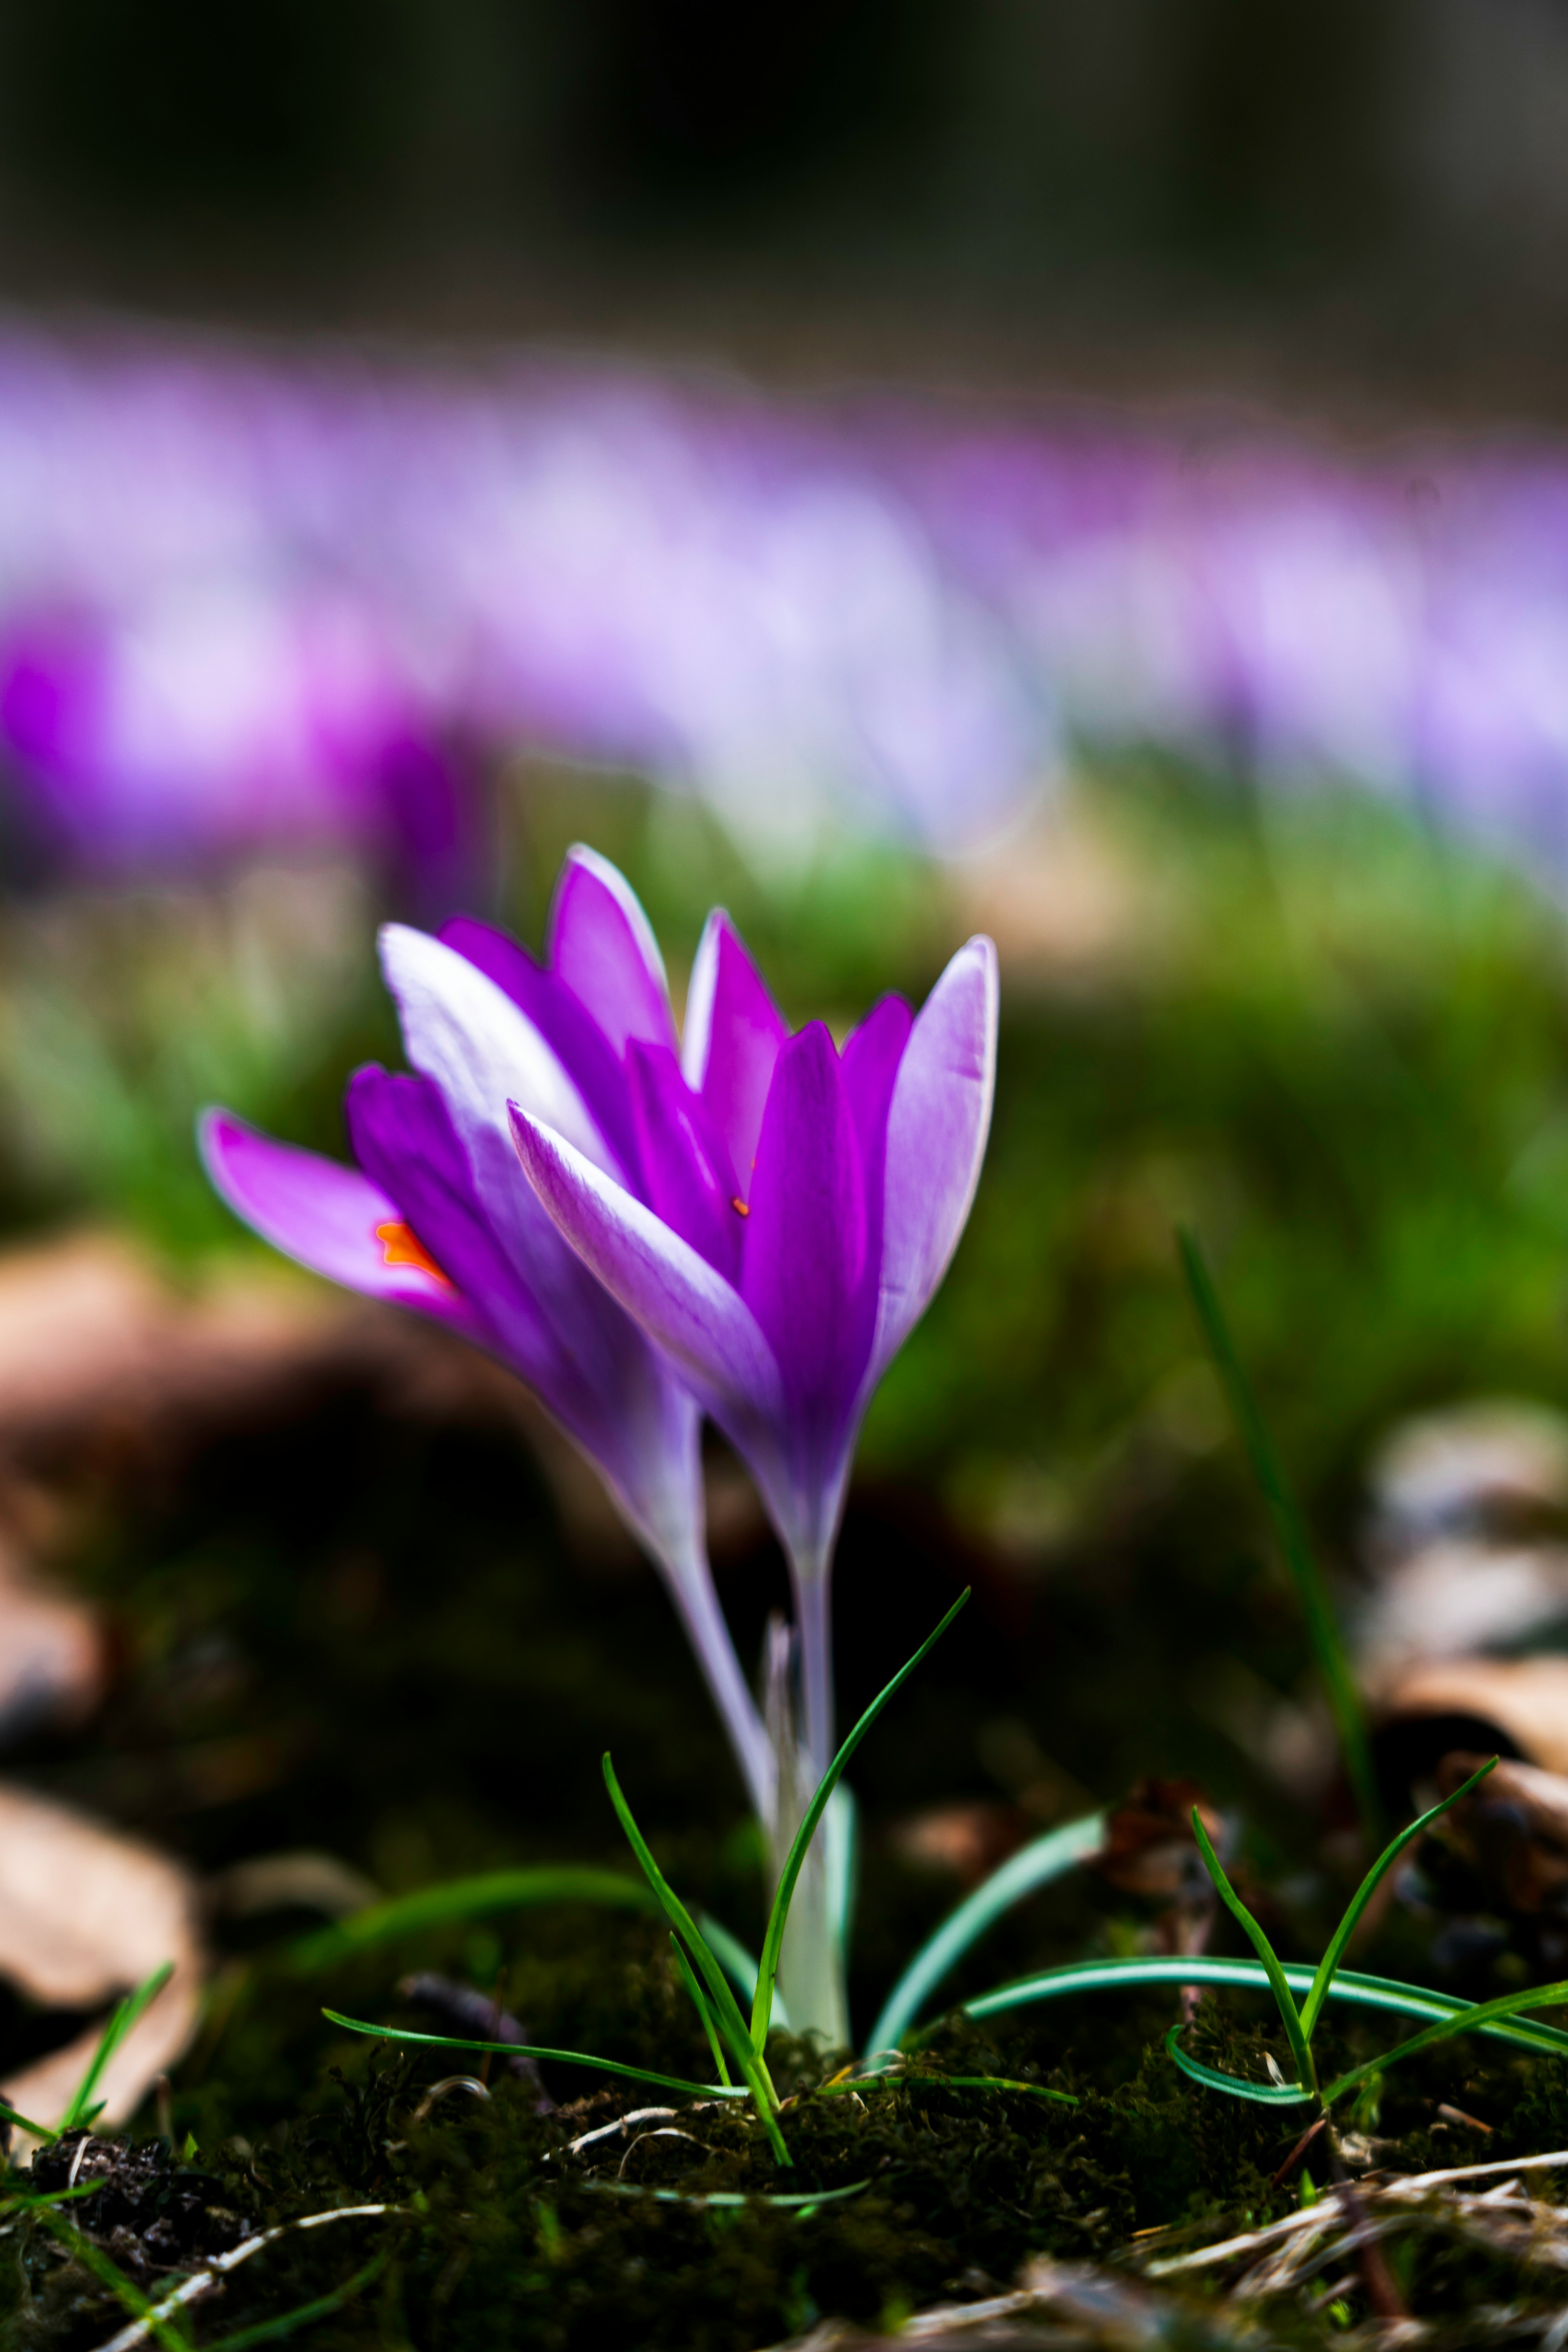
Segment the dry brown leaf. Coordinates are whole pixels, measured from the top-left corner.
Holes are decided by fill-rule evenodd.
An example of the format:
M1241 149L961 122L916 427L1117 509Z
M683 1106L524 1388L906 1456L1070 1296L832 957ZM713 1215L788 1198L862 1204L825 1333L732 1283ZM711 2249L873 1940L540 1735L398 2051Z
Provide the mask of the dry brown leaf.
M143 1843L95 1822L60 1803L16 1788L0 1786L0 1974L40 2004L63 2009L102 2009L169 1962L173 1976L114 2052L98 2087L107 2124L122 2123L135 2111L158 2074L174 2063L187 2045L195 2023L204 1973L195 1884L177 1863ZM50 2125L58 2122L99 2042L101 2027L96 2024L64 2048L7 2077L3 2094L21 2113Z
M1488 1727L1502 1737L1492 1744L1509 1749L1549 1772L1568 1772L1568 1655L1542 1654L1511 1659L1478 1656L1426 1660L1394 1676L1381 1694L1378 1727L1380 1739L1400 1731L1417 1734L1425 1722L1436 1727L1458 1718L1476 1726L1475 1737L1465 1743L1480 1748ZM1449 1738L1443 1752L1458 1743Z
M1023 1808L992 1800L960 1801L922 1810L892 1824L888 1838L894 1850L916 1866L952 1877L965 1889L977 1885L1022 1845L1037 1826Z

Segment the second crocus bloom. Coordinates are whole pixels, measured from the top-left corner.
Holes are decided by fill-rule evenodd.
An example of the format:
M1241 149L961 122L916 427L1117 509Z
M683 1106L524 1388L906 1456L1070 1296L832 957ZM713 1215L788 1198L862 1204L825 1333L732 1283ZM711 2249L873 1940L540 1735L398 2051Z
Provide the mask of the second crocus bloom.
M826 1585L858 1430L875 1386L939 1284L966 1221L986 1142L994 1089L997 1012L996 953L989 939L974 938L952 961L917 1017L896 996L881 1000L839 1049L819 1021L791 1035L723 913L710 917L694 969L681 1060L667 1046L634 1043L627 1048L641 1166L635 1187L620 1182L534 1109L512 1105L516 1148L537 1195L572 1246L678 1370L752 1469L789 1559L797 1598L805 1754L815 1776L831 1760L833 1735Z

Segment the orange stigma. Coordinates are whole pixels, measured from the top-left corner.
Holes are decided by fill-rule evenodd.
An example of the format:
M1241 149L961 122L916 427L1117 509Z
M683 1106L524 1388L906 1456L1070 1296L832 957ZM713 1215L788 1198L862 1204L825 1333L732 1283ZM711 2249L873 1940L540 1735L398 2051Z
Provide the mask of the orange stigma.
M749 1217L750 1212L748 1203L738 1197L732 1197L731 1203L731 1208L742 1218Z
M388 1267L412 1266L428 1275L445 1287L454 1288L452 1282L428 1254L406 1223L394 1220L375 1227L375 1237L383 1245L384 1265Z

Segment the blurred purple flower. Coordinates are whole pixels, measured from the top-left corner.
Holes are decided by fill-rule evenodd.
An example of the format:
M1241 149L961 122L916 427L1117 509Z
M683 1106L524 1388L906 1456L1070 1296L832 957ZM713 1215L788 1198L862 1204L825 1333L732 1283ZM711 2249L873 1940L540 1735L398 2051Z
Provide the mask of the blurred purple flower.
M423 903L452 905L477 857L472 769L522 746L608 761L702 793L763 852L808 845L824 824L881 829L948 852L990 836L1061 771L1064 745L1155 744L1291 788L1323 776L1357 782L1562 865L1568 861L1568 465L1555 449L1418 447L1352 457L1263 431L1155 430L1129 420L958 423L893 404L790 405L733 388L528 365L458 374L309 355L272 361L210 343L52 337L12 327L0 336L0 736L15 788L68 859L119 870L226 857L305 839L401 862L428 878Z
M740 1670L711 1580L704 1542L699 1407L648 1340L560 1237L519 1171L506 1121L508 1097L523 1100L613 1181L638 1150L624 1054L674 1038L664 971L643 911L616 870L581 848L569 856L556 894L544 966L506 936L463 918L439 939L395 924L382 932L383 968L398 1006L412 1076L363 1067L351 1080L344 1108L357 1169L268 1139L222 1109L204 1116L201 1145L211 1179L235 1212L274 1245L331 1279L432 1318L489 1350L519 1373L598 1471L624 1517L660 1566L698 1654L760 1816L772 1818L774 1774L765 1733Z

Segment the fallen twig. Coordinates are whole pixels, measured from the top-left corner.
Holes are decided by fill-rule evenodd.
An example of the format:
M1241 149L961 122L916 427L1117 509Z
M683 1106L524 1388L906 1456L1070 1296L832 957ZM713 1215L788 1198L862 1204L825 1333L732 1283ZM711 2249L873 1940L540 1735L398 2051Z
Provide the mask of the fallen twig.
M1154 2261L1145 2265L1145 2276L1159 2277L1215 2266L1248 2254L1258 2254L1303 2232L1317 2238L1336 2227L1333 2207L1317 2204L1289 2214L1275 2222L1192 2252ZM1527 2171L1568 2166L1568 2151L1558 2151L1533 2157L1486 2162L1359 2184L1361 2197L1376 2201L1413 2202L1431 2191L1463 2181L1496 2176L1516 2177ZM1458 2214L1482 2201L1479 2198L1453 2200ZM1568 2225L1568 2209L1531 2209L1559 2213Z

